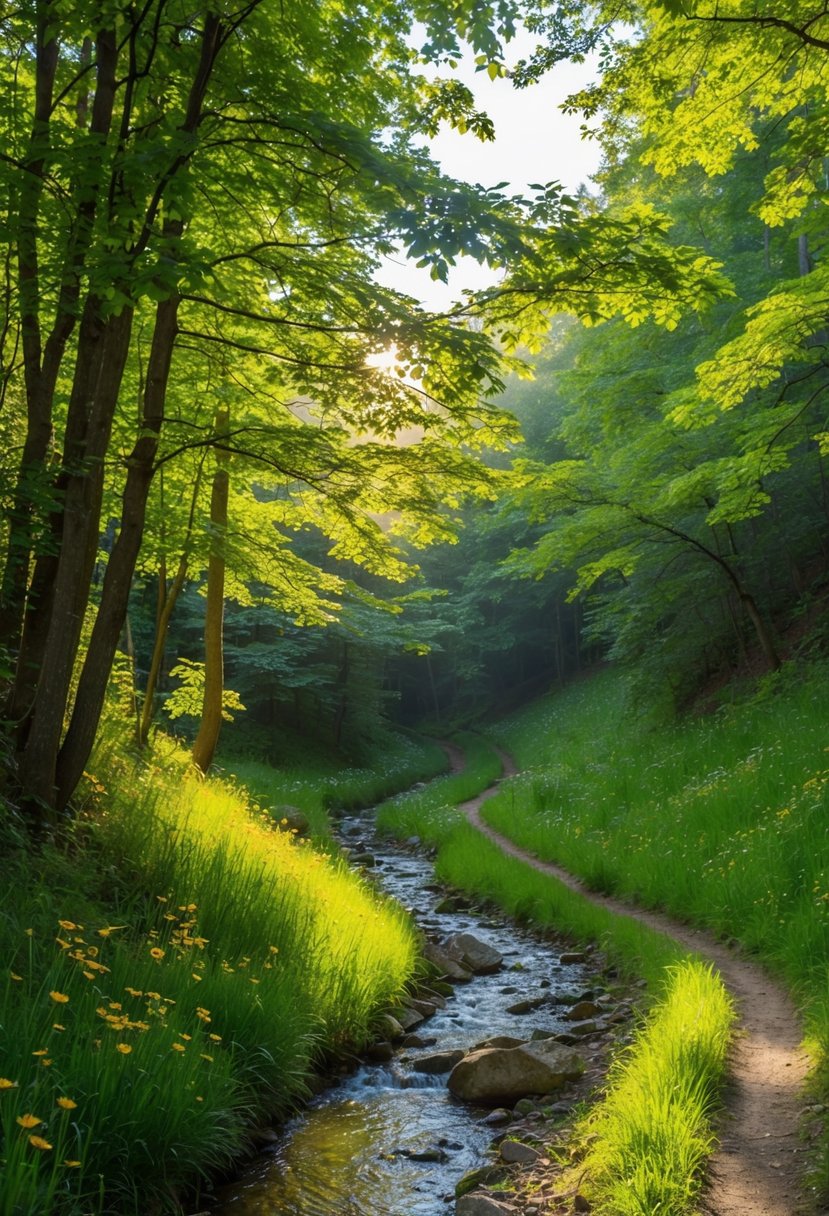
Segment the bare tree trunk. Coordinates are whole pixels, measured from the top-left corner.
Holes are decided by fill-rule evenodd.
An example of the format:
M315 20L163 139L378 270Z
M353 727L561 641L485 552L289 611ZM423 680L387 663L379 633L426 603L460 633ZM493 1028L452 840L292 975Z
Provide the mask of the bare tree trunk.
M225 557L224 552L228 513L229 477L227 467L227 454L219 447L217 451L217 467L214 474L211 497L211 551L209 557L204 639L205 645L205 682L201 721L192 751L193 761L206 774L212 762L221 729L223 694L223 628ZM220 442L222 434L227 432L229 420L226 410L218 410L214 426Z

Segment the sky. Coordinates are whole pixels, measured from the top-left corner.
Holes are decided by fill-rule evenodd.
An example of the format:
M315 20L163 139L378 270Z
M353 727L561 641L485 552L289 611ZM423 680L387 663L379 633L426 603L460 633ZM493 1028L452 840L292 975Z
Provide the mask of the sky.
M448 175L488 187L507 180L513 193L525 191L529 182L559 181L570 193L589 180L598 167L600 154L597 142L581 139L581 117L564 115L558 108L566 96L596 78L594 66L561 64L534 86L518 91L507 78L490 79L485 72L475 72L474 58L471 54L460 63L456 74L475 94L477 107L488 112L496 128L496 141L483 143L470 133L461 135L445 126L429 144L431 152ZM431 281L427 270L420 271L402 255L387 259L378 276L380 281L417 297L429 308L445 308L460 297L463 288L480 288L495 282L495 273L468 258L460 260L456 269L450 272L449 286ZM507 47L508 64L531 52L533 41L527 36L516 39Z

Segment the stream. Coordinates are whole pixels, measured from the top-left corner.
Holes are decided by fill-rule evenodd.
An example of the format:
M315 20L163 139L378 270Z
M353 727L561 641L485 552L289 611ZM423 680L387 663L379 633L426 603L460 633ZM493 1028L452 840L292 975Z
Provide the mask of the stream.
M458 1102L448 1093L445 1077L416 1072L416 1056L454 1048L468 1049L491 1036L507 1034L528 1038L536 1027L553 1032L569 1029L563 1017L570 1002L590 984L583 964L560 964L556 948L505 922L471 911L435 912L446 893L433 890L434 876L430 861L370 835L370 822L365 814L343 818L338 833L355 854L368 850L377 862L372 872L381 887L413 912L420 927L432 938L468 932L496 948L504 958L502 970L456 986L445 1007L416 1029L415 1040L399 1048L389 1063L362 1063L354 1073L325 1091L282 1128L279 1140L246 1165L237 1179L221 1188L212 1216L408 1216L444 1216L452 1211L455 1184L465 1173L484 1164L496 1128L485 1121L487 1111ZM525 997L544 994L563 1003L518 1016L507 1008Z

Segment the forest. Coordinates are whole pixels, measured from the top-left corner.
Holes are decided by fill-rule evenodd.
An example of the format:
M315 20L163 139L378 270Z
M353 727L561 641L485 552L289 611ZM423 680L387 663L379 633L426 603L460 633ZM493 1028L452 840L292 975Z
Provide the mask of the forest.
M0 9L2 261L0 323L0 911L1 1215L196 1211L198 1191L248 1151L251 1130L292 1110L321 1062L371 1041L379 1014L413 984L421 946L413 924L340 859L329 812L376 804L445 769L437 739L506 747L533 776L513 778L523 812L492 810L497 830L610 892L622 892L739 940L787 985L806 1021L817 1102L829 1089L823 889L829 868L823 831L829 570L827 225L829 92L829 15L810 0L626 0L585 5L574 0L295 0L23 0ZM489 142L494 125L456 68L471 53L482 77L528 92L563 63L594 63L595 78L565 104L602 152L597 176L569 194L558 182L474 185L453 178L428 151L440 128ZM702 857L660 888L660 851L707 832L681 789L652 792L665 814L640 821L625 755L681 755L699 791L776 755L788 783L755 789L729 829L715 829L717 856L746 856L757 885L717 900L728 874ZM462 887L477 846L444 837L453 806L501 773L491 750L464 793L390 805L387 828L441 850L444 880ZM465 257L490 267L494 281L440 312L380 280L388 255L410 260L439 282ZM753 856L747 834L767 811L773 828L809 802L799 844L781 842L789 869ZM675 1199L592 1198L596 1212L691 1213L694 1189ZM553 739L567 739L580 721L584 748L561 779ZM810 904L791 952L777 938L804 891ZM829 1147L821 1138L809 1194L829 1195ZM115 1109L125 1070L140 1058L125 1123ZM481 878L472 888L533 920L536 896L512 907ZM301 814L297 839L273 829L283 811ZM153 1118L155 1093L175 1090L166 1122ZM600 795L631 819L591 818ZM123 990L151 1001L140 1017L121 1008ZM51 1070L55 1029L73 1043ZM632 975L640 955L608 944ZM665 808L684 826L666 845ZM565 710L538 717L552 689ZM150 1038L179 1035L163 1059ZM608 713L580 709L583 687ZM118 1037L106 1062L96 1032ZM60 1127L33 1113L58 1106ZM82 1093L100 1111L76 1116Z

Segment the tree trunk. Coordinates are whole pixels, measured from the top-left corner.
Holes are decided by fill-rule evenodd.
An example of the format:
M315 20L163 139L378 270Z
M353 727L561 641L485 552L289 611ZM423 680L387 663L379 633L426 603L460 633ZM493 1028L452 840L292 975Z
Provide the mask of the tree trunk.
M69 726L57 762L58 808L65 808L89 758L103 707L109 675L118 641L125 620L132 581L143 534L147 502L163 419L164 404L177 329L178 296L158 304L147 374L140 434L128 459L128 471L122 499L121 526L106 568L99 606L82 669Z
M214 475L211 496L211 549L209 557L204 637L205 649L205 686L200 726L192 750L193 762L205 774L212 762L221 729L223 696L223 625L225 558L224 554L227 525L229 481L226 452L217 448L217 467ZM218 410L216 416L215 427L218 439L227 431L229 419L226 411Z

